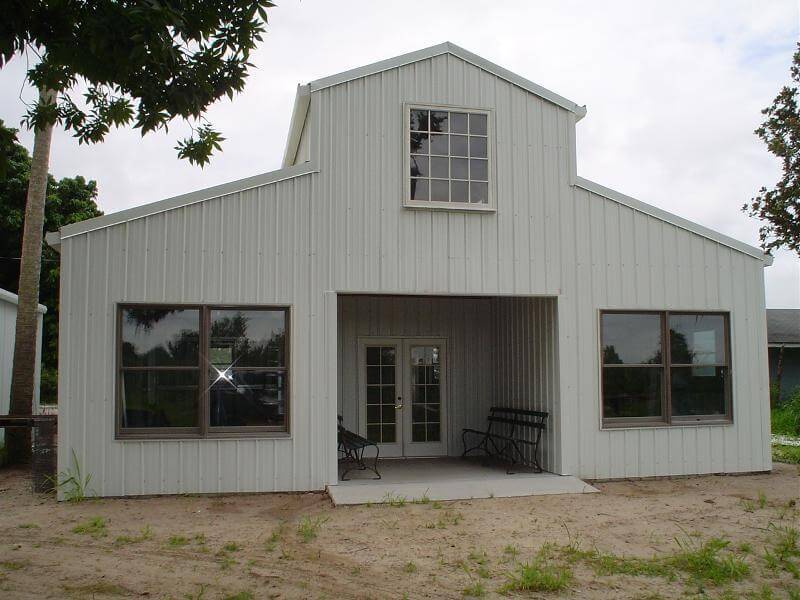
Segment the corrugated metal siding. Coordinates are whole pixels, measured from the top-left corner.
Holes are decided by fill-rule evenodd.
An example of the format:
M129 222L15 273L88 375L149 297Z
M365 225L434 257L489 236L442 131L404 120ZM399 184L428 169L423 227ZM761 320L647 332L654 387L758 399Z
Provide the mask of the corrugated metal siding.
M549 449L552 469L590 478L769 469L766 341L762 262L571 185L575 120L569 113L449 54L314 92L306 132L311 159L321 171L63 240L61 329L61 468L67 467L69 448L75 448L102 493L318 489L335 479L334 403L326 403L335 374L335 303L324 292L384 292L406 294L558 295L558 401L552 421L559 446ZM251 303L288 302L293 305L293 424L291 440L151 442L113 442L113 303L126 300ZM599 430L598 308L720 309L732 311L735 426L612 431ZM496 215L402 209L404 102L439 103L493 109L495 117Z
M495 298L495 330L496 336L495 367L496 371L494 401L496 405L544 411L549 413L541 444L541 461L545 470L556 471L560 462L560 425L557 323L557 302L555 298L513 298Z

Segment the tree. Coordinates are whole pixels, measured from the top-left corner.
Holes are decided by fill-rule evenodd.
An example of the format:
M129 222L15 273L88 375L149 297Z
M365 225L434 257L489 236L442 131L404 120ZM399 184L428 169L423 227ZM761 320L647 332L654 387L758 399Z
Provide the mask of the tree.
M26 192L30 173L31 158L25 147L14 141L16 130L5 127L0 119L0 139L10 140L5 146L7 169L5 174L0 173L0 266L0 288L17 293L20 268L19 259L22 227L24 220ZM56 371L57 367L59 254L43 243L42 252L42 269L39 284L39 301L49 309L43 318L41 397L43 402L55 402L57 397ZM96 204L97 188L95 181L87 181L81 176L56 180L50 175L48 179L45 209L44 229L54 231L65 225L102 215Z
M177 143L178 156L203 166L224 139L204 118L205 111L213 102L242 90L250 67L249 56L264 32L267 19L266 10L274 5L267 0L169 0L162 2L143 0L103 0L63 2L12 0L4 4L0 30L0 67L23 53L36 64L27 71L27 79L38 91L38 101L28 112L24 123L34 130L34 146L26 201L19 283L19 297L11 391L11 414L31 414L33 391L33 365L36 335L36 314L50 145L55 124L73 133L80 143L100 143L111 128L131 125L143 134L164 128L177 117L191 123L194 135ZM30 458L30 431L16 428L7 438L9 461L22 462ZM75 95L77 90L83 90L82 100Z
M782 160L783 176L773 189L761 188L756 196L742 208L745 212L766 222L760 229L761 246L767 251L784 247L800 254L800 115L798 111L798 84L800 84L800 43L798 43L790 71L793 86L784 86L774 100L772 105L761 111L767 118L755 132L764 142L770 152Z

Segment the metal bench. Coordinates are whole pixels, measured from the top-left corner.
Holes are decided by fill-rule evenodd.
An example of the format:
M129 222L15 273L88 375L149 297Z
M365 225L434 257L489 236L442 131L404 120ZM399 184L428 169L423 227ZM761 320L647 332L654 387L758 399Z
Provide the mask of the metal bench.
M487 419L488 425L485 431L467 428L462 430L463 458L473 451L482 450L486 456L496 458L509 463L507 473L511 474L516 465L532 466L535 472L540 473L542 469L538 456L538 450L548 413L546 412L514 408L491 407ZM477 436L477 444L467 447L467 436ZM530 458L523 452L523 448L530 448Z
M340 477L340 481L347 481L347 473L354 470L370 470L374 472L376 476L371 479L381 479L381 475L377 469L377 465L379 457L379 449L378 445L355 433L346 429L342 423L342 416L338 415L338 451L344 455L338 461L345 465L345 469ZM364 460L364 456L365 450L372 446L375 450L375 456L371 466L367 465Z

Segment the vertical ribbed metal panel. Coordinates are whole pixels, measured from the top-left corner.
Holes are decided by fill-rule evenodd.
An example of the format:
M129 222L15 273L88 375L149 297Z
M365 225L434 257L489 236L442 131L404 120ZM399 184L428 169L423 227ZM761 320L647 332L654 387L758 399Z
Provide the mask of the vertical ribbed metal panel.
M330 349L342 343L335 331L360 317L336 315L326 291L405 294L557 296L557 300L498 300L496 312L505 314L502 351L516 368L486 379L505 394L533 390L528 397L546 399L553 411L546 458L552 470L599 478L769 469L766 346L762 262L570 184L575 120L564 110L448 54L313 92L303 143L321 172L240 192L62 240L60 368L60 469L67 468L73 448L101 494L318 489L333 481L331 457L335 451L332 430ZM293 306L292 435L290 439L114 442L114 304L121 301L289 303ZM598 310L602 308L710 309L731 311L735 425L605 431L600 428ZM403 209L404 102L436 103L492 109L495 119L496 215ZM548 377L533 377L522 367L528 359L547 366Z

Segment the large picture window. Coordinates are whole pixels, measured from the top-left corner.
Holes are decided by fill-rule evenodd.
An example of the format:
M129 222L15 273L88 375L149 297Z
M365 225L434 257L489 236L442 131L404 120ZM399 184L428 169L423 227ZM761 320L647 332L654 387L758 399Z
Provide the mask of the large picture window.
M729 327L727 314L717 313L607 311L601 313L602 383L602 414L604 426L663 425L699 422L730 422L732 418L730 384Z
M491 180L490 139L490 120L488 111L411 106L407 110L407 166L406 180L408 184L405 203L411 206L450 208L487 208L491 206L490 184Z
M119 305L118 313L117 437L188 437L262 435L268 432L288 432L288 386L289 376L288 353L289 309L284 307L225 307L166 305Z

